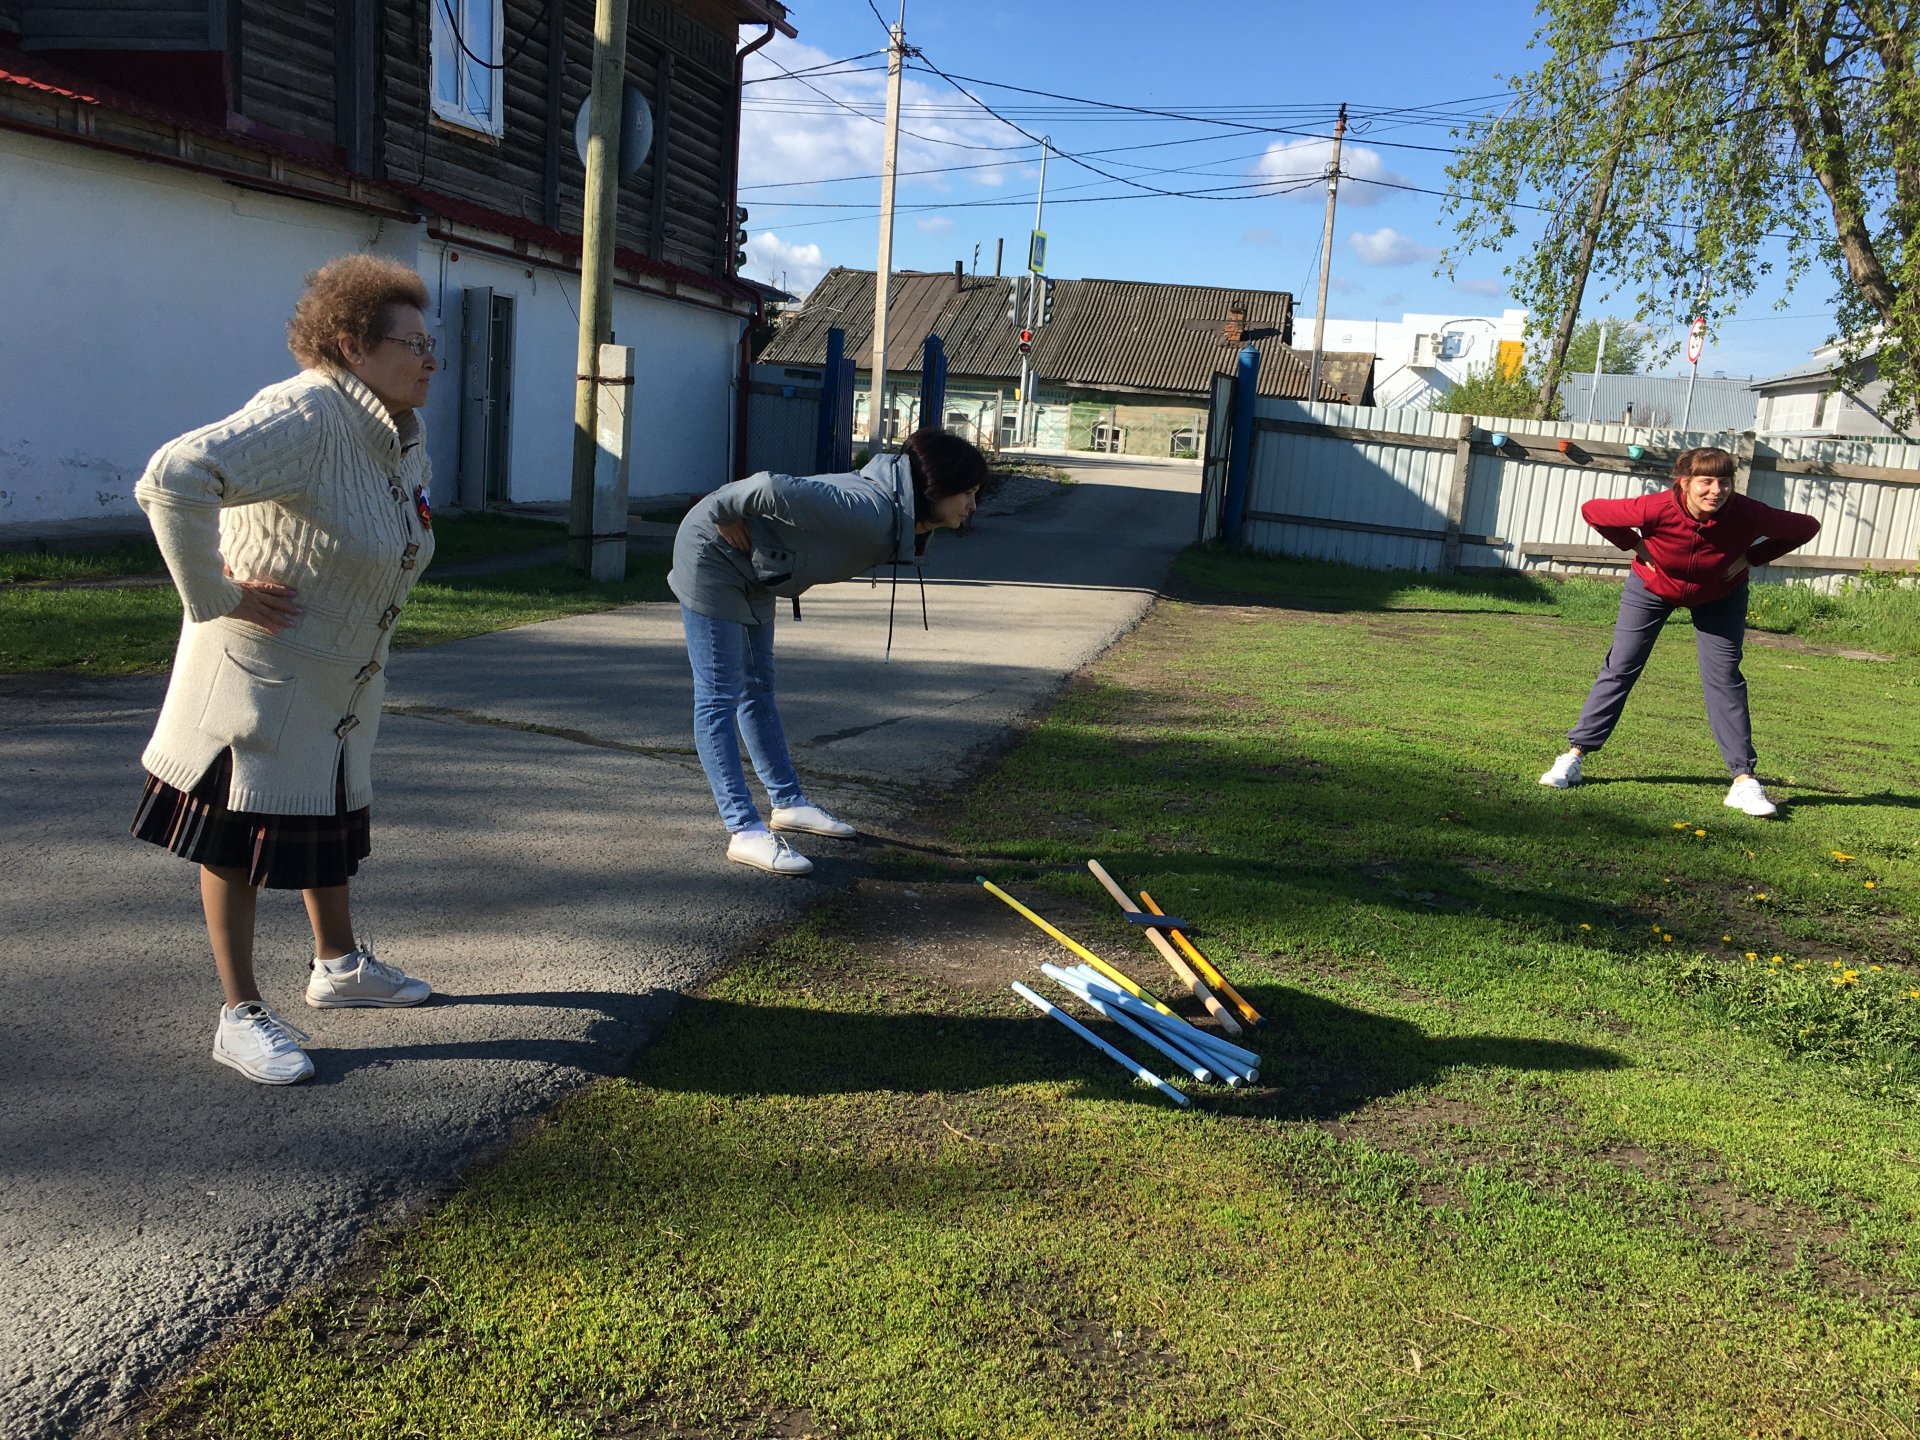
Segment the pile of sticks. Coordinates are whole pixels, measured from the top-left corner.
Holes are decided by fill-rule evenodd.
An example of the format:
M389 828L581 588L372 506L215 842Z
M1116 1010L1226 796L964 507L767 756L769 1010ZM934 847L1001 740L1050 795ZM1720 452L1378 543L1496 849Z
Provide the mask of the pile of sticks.
M975 877L984 888L1078 957L1082 963L1071 968L1042 964L1041 973L1096 1014L1113 1022L1197 1081L1237 1087L1258 1080L1259 1054L1180 1016L1115 967L984 877ZM1260 1028L1267 1023L1191 942L1189 922L1167 914L1142 890L1138 907L1098 861L1089 859L1087 868L1120 906L1126 919L1142 928L1165 962L1227 1036L1240 1037L1246 1027ZM1095 1033L1071 1015L1024 984L1015 981L1011 987L1022 1000L1049 1016L1182 1107L1192 1104L1190 1096Z

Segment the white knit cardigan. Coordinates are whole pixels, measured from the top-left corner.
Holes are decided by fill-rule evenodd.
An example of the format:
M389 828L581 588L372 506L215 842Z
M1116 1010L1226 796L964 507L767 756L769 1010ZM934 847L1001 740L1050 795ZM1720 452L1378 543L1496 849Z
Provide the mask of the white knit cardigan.
M336 775L344 757L346 804L352 810L371 801L370 755L379 725L393 622L433 552L433 535L415 506L431 479L418 418L409 412L396 423L383 403L349 372L313 369L262 391L233 416L174 440L157 452L135 489L182 599L185 617L166 698L142 763L151 774L181 790L191 789L225 748L234 753L228 804L234 810L293 815L330 815L336 808ZM242 595L237 579L271 580L294 588L302 615L278 636L226 616Z

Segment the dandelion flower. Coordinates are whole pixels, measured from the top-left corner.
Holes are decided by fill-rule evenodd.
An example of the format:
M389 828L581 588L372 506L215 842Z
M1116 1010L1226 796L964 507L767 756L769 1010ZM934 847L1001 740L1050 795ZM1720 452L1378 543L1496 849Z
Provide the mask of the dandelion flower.
M1703 829L1695 829L1693 833L1697 837L1704 837L1707 832Z
M1732 938L1730 934L1723 934L1722 939L1723 943L1731 943Z
M1908 991L1908 998L1916 1000L1920 1000L1920 988L1913 988Z
M1769 898L1769 892L1757 892L1755 896L1756 900L1764 902Z
M1674 822L1672 828L1684 831L1689 827L1686 821Z
M1804 970L1806 967L1803 962L1796 962L1792 967L1796 970Z
M1834 859L1838 862L1843 864L1853 860L1853 856L1836 850L1831 852Z
M1863 882L1864 888L1869 889L1877 888L1874 881L1867 881Z
M1872 973L1880 973L1884 970L1882 966L1876 964L1869 967Z
M1663 942L1667 943L1671 943L1673 939L1672 935L1669 933L1663 933L1662 936Z
M1589 923L1584 922L1579 925L1579 929L1583 931L1590 931L1592 927Z
M1756 952L1746 952L1746 958L1752 960L1757 958ZM1777 959L1780 957L1775 957L1773 958Z

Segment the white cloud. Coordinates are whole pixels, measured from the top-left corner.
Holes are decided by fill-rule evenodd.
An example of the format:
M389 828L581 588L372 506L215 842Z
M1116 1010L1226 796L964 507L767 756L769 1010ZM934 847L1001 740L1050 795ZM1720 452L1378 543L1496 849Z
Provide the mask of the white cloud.
M1483 297L1500 297L1506 295L1508 290L1507 284L1504 280L1496 278L1471 278L1455 280L1454 288L1466 294Z
M1298 186L1284 192L1286 198L1318 204L1324 203L1325 189L1320 182L1331 159L1332 142L1328 139L1304 137L1275 142L1255 164L1252 171L1256 177ZM1377 181L1389 184L1409 184L1407 177L1388 169L1378 152L1361 145L1343 145L1341 157L1342 177L1357 181ZM1339 199L1340 205L1364 208L1377 204L1391 192L1371 183L1343 184Z
M941 215L930 215L916 218L914 222L916 229L925 234L936 235L951 233L955 228L953 220Z
M776 233L768 231L751 235L746 245L747 263L744 273L750 278L764 280L798 294L807 293L831 266L817 243L790 244L781 240Z
M780 73L833 65L834 56L811 46L781 37L748 58L741 125L741 179L744 203L773 211L781 199L815 201L826 198L878 205L879 180L852 181L819 193L803 186L845 176L876 176L881 166L885 88L884 68L843 67L848 73L810 74L796 80ZM988 161L1026 159L1017 151L1000 154L964 147L1020 144L1019 135L981 111L931 118L909 112L903 122L898 163L900 171L924 171ZM961 171L956 175L901 175L902 194L914 188L948 191L957 185L993 189L1017 169ZM943 82L926 83L910 77L903 84L903 104L953 106L961 97ZM752 187L771 184L793 187L756 192Z
M1440 254L1436 248L1422 244L1390 227L1383 227L1375 231L1356 233L1349 236L1349 245L1362 264L1375 267L1396 266L1433 261Z

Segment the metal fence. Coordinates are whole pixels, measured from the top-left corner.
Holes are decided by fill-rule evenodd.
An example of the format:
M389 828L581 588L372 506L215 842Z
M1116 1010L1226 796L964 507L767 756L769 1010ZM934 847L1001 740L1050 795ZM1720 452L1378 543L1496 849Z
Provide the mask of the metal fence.
M1737 488L1769 504L1817 515L1823 528L1814 541L1758 573L1761 579L1830 581L1868 568L1909 568L1920 550L1920 445L1837 438L1758 441L1749 433L1662 430L1618 425L1546 422L1263 399L1257 405L1240 535L1251 550L1341 561L1368 568L1542 570L1619 576L1629 557L1598 538L1578 515L1585 499L1644 494L1667 486L1672 455L1684 448L1715 444L1735 453ZM1215 518L1211 528L1232 535L1232 517Z

